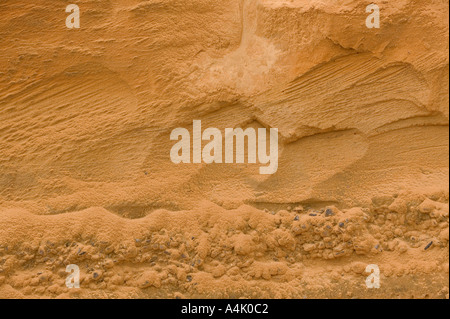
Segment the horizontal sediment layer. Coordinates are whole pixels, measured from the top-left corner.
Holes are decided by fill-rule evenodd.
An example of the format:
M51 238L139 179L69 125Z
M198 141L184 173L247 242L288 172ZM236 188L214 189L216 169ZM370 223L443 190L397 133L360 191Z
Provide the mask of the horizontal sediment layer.
M39 216L15 209L2 211L0 220L0 297L53 297L170 298L348 298L448 298L448 261L449 221L448 194L437 194L429 197L403 194L399 196L375 198L371 207L340 210L333 206L316 209L301 206L277 211L261 210L248 206L229 211L213 205L206 205L202 211L172 212L160 209L141 219L124 219L102 208L92 208L77 212L51 216ZM67 266L74 264L81 269L81 289L68 289L65 284ZM373 290L366 287L367 265L377 265L381 273L381 288Z
M112 1L76 0L80 10L80 29L66 27L67 12L61 0L1 0L0 13L0 297L175 298L205 297L210 298L264 297L293 298L448 298L449 86L449 0L424 0L380 1L380 28L367 28L368 7L374 0L325 1L321 0L140 0ZM171 132L178 127L192 132L196 119L206 128L279 129L278 169L274 175L260 175L260 164L176 164L171 161ZM66 265L78 264L81 272L81 290L65 287ZM381 289L366 289L367 265L377 265L381 273Z

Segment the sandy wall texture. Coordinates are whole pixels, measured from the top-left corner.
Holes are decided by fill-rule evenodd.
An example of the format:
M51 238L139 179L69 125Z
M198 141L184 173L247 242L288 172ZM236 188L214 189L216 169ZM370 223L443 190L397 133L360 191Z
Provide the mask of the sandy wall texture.
M449 94L448 0L415 0L379 1L381 26L370 29L365 25L367 0L103 0L4 0L0 2L0 298L449 298ZM276 174L260 175L260 164L174 164L170 157L172 130L180 127L192 130L193 120L201 120L204 128L279 128L279 164ZM72 2L80 7L80 29L67 29L65 7ZM66 266L76 264L81 273L80 289L66 288ZM379 266L381 288L366 288L366 265Z

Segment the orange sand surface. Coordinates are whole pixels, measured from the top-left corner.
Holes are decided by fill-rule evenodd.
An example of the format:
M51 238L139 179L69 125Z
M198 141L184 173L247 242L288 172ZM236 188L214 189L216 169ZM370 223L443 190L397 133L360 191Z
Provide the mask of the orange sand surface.
M0 10L0 298L449 298L449 0L414 0L380 1L382 27L373 30L365 26L367 0L118 0L110 1L76 0L65 3L55 0L2 0ZM259 175L259 164L174 164L170 159L172 129L182 127L192 130L193 120L201 120L205 128L279 128L279 168L274 175ZM81 29L67 29L65 5L76 2L81 12ZM81 271L81 289L66 288L66 265L77 264ZM366 288L366 265L377 264L381 272L381 289Z

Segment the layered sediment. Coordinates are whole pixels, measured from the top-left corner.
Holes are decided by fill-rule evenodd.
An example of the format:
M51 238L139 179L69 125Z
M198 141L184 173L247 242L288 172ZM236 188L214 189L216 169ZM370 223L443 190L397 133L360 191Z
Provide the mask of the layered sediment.
M448 298L448 215L449 137L448 0L380 2L381 28L366 28L366 7L371 1L355 0L334 2L303 0L284 1L252 0L76 1L81 13L81 28L67 29L65 8L57 1L6 0L0 4L0 232L0 297L5 298L201 298L430 298ZM275 175L259 175L260 164L174 164L170 159L170 132L179 126L191 130L193 120L201 120L205 127L277 128L279 133L279 165ZM66 265L77 264L81 271L81 289L68 289L65 284ZM377 264L381 272L381 289L366 288L366 265Z

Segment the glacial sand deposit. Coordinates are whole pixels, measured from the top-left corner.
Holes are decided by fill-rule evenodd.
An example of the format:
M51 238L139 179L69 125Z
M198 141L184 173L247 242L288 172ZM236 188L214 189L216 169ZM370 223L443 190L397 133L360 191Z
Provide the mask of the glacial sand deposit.
M368 28L366 7L374 1L356 0L119 0L107 1L3 0L0 5L0 298L449 298L449 21L448 0L415 0L379 1L380 28ZM192 132L196 120L205 128L278 129L278 161L273 174L260 174L261 163L173 163L171 132L180 127ZM80 28L68 29L66 7L70 2L80 7ZM68 288L66 266L77 265L80 271L80 288ZM379 270L379 288L370 288L366 280L374 264Z

